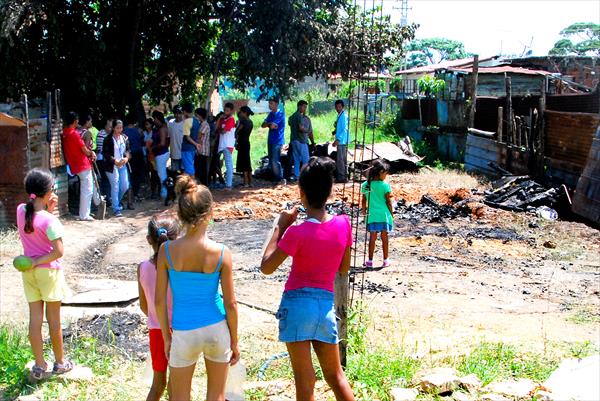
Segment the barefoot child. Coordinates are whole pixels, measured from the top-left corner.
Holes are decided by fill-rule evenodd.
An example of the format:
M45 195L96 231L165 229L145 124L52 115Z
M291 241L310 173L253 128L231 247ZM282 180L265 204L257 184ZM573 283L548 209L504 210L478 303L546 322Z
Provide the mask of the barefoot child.
M38 380L43 378L48 366L44 358L42 331L45 307L51 342L55 360L53 367L53 374L60 374L73 370L73 363L64 357L60 312L61 302L67 296L68 290L63 273L60 259L63 255L63 227L57 217L52 214L58 202L57 196L53 193L54 179L50 172L42 169L33 169L27 173L24 182L29 199L27 203L18 205L17 210L17 225L25 256L33 259L32 268L22 273L25 294L29 307L29 339L35 359L35 364L31 371L31 379Z
M377 238L377 233L381 233L384 260L383 267L389 267L391 263L389 260L388 235L393 229L393 214L391 192L391 187L385 180L389 171L389 164L381 159L377 159L372 162L368 172L368 180L362 184L361 189L362 195L362 213L365 215L368 209L367 226L367 230L370 236L369 239L368 260L364 264L365 267L373 267L373 260L375 245Z
M312 365L311 345L317 355L325 379L333 391L337 401L355 400L352 391L341 367L338 345L338 338L334 302L334 282L337 272L345 276L349 271L352 236L351 227L347 216L330 216L324 207L331 193L335 163L330 159L312 157L301 171L299 180L300 198L307 212L307 220L300 225L292 225L297 218L298 209L282 212L277 225L264 253L260 270L265 274L272 274L285 260L288 256L292 256L292 265L277 315L279 322L279 340L286 343L294 374L297 401L314 401L315 372Z
M166 214L154 216L150 221L148 227L147 241L152 246L154 253L152 258L141 263L138 267L138 280L140 307L148 317L149 341L153 372L153 382L146 401L159 401L167 384L167 369L168 363L164 349L164 343L155 308L156 266L159 248L165 241L177 239L179 232L179 225L175 219ZM171 322L171 298L169 290L167 301L169 309L168 318Z
M192 177L184 175L177 180L176 191L178 198L177 215L184 226L185 234L179 239L166 241L160 248L157 262L156 309L165 344L165 351L170 365L170 396L172 400L189 401L193 374L199 357L203 354L207 373L207 400L223 401L228 367L237 363L239 356L237 329L237 305L234 294L231 250L209 239L206 232L212 215L213 201L210 191L204 186L198 185ZM167 311L167 299L168 285L170 285L173 297L172 335L170 329ZM223 298L218 294L219 283L223 293Z

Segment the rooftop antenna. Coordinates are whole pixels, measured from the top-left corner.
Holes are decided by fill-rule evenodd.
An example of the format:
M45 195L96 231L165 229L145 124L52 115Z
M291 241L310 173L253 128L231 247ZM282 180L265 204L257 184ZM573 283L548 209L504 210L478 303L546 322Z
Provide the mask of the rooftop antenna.
M401 3L400 7L393 7L394 10L400 10L401 14L400 25L403 27L408 25L408 11L413 8L412 7L408 7L408 0L396 0L401 2Z

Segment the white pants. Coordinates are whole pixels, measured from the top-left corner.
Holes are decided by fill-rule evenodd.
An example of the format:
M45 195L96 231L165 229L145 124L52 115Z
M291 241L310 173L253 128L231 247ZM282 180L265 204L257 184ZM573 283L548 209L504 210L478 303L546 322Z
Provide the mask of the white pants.
M169 361L169 365L176 368L185 367L195 364L203 353L205 359L213 362L222 363L228 363L231 357L230 338L230 334L226 319L218 323L192 330L173 330Z
M77 174L79 178L80 182L80 192L79 215L79 219L86 219L90 217L91 202L93 193L93 181L92 170L88 169Z
M161 185L161 189L160 194L161 198L166 198L167 194L167 190L164 183L167 178L167 162L170 157L170 152L165 153L155 157L156 169L158 175L160 180Z

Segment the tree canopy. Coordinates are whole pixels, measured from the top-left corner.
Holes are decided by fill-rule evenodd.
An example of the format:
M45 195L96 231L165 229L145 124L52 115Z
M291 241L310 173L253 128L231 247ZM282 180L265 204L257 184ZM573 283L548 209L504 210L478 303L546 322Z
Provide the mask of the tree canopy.
M550 55L593 55L600 56L600 24L592 23L579 22L570 25L562 30L559 34L563 37L557 41L549 52Z
M242 2L230 0L190 0L186 2L165 0L0 0L0 98L10 97L17 98L24 92L36 97L53 88L62 89L65 108L80 110L94 109L104 114L134 112L143 117L142 100L170 100L178 89L184 98L198 100L200 92L207 92L218 76L227 76L240 87L260 79L265 87L284 95L292 83L307 76L339 72L347 76L354 70L369 66L383 67L386 61L381 55L388 57L402 55L404 42L413 38L415 26L403 27L391 23L389 18L370 11L356 11L344 0L306 1L278 0L249 0ZM350 62L358 52L381 57L359 58L361 65ZM200 81L204 83L203 91L197 87Z
M446 38L427 38L423 39L415 39L409 43L406 50L407 54L404 63L404 68L411 68L440 63L445 60L453 60L470 57L473 54L466 52L462 42Z

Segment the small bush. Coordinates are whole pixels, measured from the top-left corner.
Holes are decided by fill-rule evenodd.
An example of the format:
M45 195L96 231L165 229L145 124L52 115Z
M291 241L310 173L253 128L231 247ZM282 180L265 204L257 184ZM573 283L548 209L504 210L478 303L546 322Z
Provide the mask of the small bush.
M24 366L33 358L33 356L26 331L22 328L11 327L3 325L0 328L0 394L9 399L18 395L22 389L26 386L28 373Z

